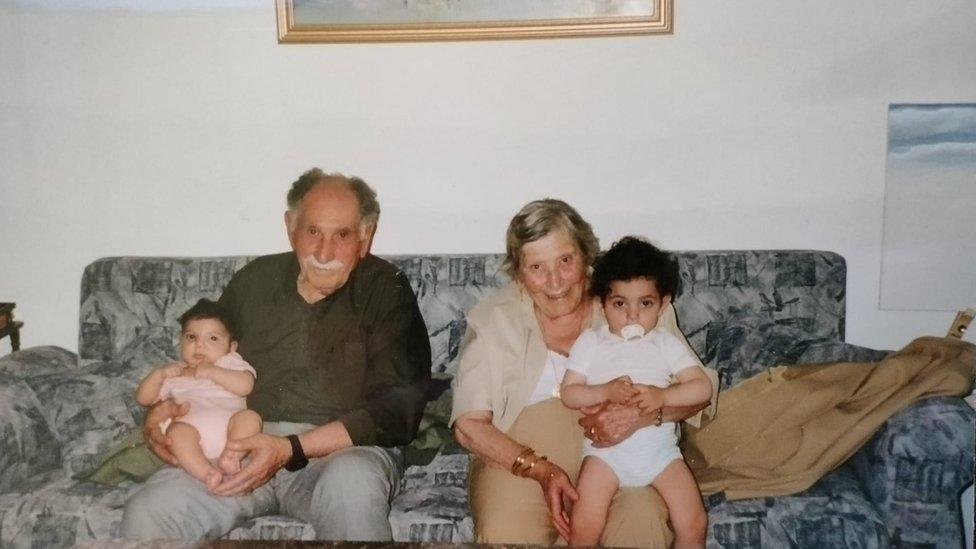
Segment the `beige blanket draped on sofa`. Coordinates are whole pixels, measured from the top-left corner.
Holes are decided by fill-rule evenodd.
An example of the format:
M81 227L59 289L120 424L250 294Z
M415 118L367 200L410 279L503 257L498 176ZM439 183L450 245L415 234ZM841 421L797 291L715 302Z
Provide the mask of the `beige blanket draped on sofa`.
M976 346L960 340L923 336L877 363L837 363L775 367L720 393L716 415L699 429L687 428L682 443L686 460L694 472L703 495L724 492L728 499L737 499L792 494L806 489L853 454L895 413L915 401L927 397L967 394L971 390L976 366Z

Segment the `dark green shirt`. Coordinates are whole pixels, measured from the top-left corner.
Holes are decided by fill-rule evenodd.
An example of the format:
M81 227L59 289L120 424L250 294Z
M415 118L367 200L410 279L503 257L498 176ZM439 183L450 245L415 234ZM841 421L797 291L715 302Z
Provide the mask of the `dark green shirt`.
M240 353L258 373L253 392L247 397L248 407L259 413L265 421L283 421L322 424L337 420L344 424L354 444L392 446L407 444L415 437L425 404L431 364L431 354L426 327L407 277L390 263L369 254L361 260L339 291L311 305L297 293L298 263L293 252L257 258L234 275L220 299L237 325Z

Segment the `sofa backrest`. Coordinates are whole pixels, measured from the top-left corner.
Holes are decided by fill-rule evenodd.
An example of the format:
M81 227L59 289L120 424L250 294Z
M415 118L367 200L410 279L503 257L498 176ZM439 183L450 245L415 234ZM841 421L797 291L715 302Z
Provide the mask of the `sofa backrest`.
M844 340L846 266L843 257L826 251L749 251L704 251L678 252L682 284L676 303L680 325L702 360L719 371L725 387L770 365L791 362L813 343ZM253 257L237 256L212 258L119 257L96 260L84 270L81 293L79 353L82 366L97 362L115 363L120 369L141 368L163 356L175 357L179 330L176 318L201 297L217 298L233 273ZM509 282L501 268L502 254L474 254L470 255L415 255L385 256L410 278L428 328L433 354L432 371L435 377L448 378L456 371L459 344L465 331L465 312L495 289Z

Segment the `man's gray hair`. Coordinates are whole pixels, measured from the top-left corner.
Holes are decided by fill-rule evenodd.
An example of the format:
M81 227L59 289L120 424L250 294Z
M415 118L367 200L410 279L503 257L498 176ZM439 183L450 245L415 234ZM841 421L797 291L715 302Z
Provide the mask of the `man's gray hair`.
M287 195L287 206L293 215L297 212L304 198L311 189L317 184L324 181L337 181L345 183L349 189L357 198L359 206L360 227L376 226L380 213L380 207L376 197L376 193L363 179L353 176L346 176L337 172L327 173L319 168L312 168L301 175L292 185Z
M506 257L503 264L503 269L514 281L520 268L522 246L545 237L556 229L564 228L576 244L587 266L592 266L599 252L599 241L593 232L591 225L583 219L575 209L565 202L557 199L546 198L528 203L511 220L506 235Z

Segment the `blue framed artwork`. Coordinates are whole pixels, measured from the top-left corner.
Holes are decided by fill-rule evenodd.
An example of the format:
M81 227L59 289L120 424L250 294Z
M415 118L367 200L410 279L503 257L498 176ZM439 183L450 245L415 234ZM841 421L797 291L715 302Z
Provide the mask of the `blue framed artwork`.
M892 104L888 112L888 132L880 304L882 309L955 311L976 305L976 151L976 103L963 104Z

